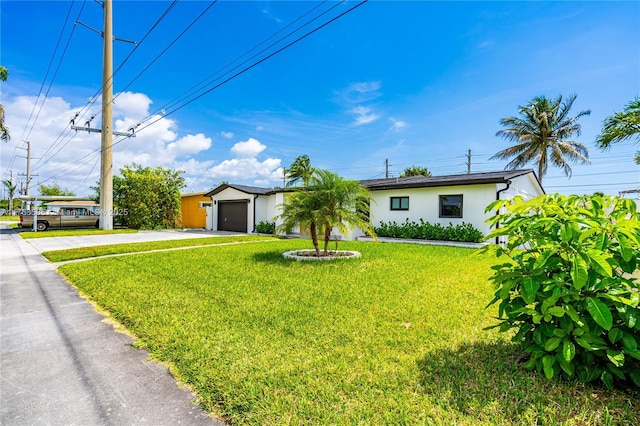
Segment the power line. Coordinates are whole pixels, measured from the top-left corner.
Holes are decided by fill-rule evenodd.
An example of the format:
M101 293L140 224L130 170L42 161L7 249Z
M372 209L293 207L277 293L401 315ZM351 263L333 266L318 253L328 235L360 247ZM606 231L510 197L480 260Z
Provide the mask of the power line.
M207 87L207 85L211 84L245 64L300 30L327 13L339 6L342 2L338 2L333 6L279 39L224 73L216 77L221 72L264 44L318 8L327 1L326 0L318 4L290 23L270 36L229 63L222 67L192 86L181 94L157 109L141 122L145 122L160 112L171 108L186 99Z
M67 24L75 1L72 1L67 12L66 18L57 40L55 48L49 63L34 105L27 121L20 140L28 139L38 118L51 87L66 53L75 28L72 28L57 66L53 76L48 86L47 91L36 116L32 123L28 133L25 135L26 130L29 126L31 119L40 99L42 92L50 71ZM83 11L85 2L84 1L78 15L78 18Z
M166 116L171 115L181 109L201 98L209 93L264 62L292 46L311 35L354 10L366 3L369 0L364 0L359 3L320 25L289 43L266 56L260 59L224 80L187 101L170 111L168 111L162 116L157 118L141 128L140 131L154 124ZM125 139L122 139L117 142L114 142L114 145L123 141Z
M129 54L120 64L110 78L114 78L115 76L136 51L169 13L177 3L177 0L174 0L169 6L150 28ZM45 152L42 156L43 160L38 163L38 168L54 157L72 141L77 133L75 133L61 146L47 158L44 157L52 150L61 138L65 138L71 131L70 127L65 128L54 142ZM90 101L76 113L72 120L82 120L87 111L101 93L104 87L103 85L90 99ZM92 116L96 116L101 112L99 111ZM114 99L118 97L119 93Z
M308 37L323 28L332 23L366 3L369 0L364 0L311 30L280 48L246 67L212 87L198 94L182 104L165 114L167 116L172 114L192 103L209 93L225 84L271 58ZM68 170L67 166L58 173L44 180L43 182L51 180ZM140 131L154 124L165 116L163 116L155 119L137 131ZM81 161L88 157L102 151L98 149L86 155L77 161ZM112 143L112 146L115 146L128 138L123 138ZM87 161L69 171L74 171L87 164Z

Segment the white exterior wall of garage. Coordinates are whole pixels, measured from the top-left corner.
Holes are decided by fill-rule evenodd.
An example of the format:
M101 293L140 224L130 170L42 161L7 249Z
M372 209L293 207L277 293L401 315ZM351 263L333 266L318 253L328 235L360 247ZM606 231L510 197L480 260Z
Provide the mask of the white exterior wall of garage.
M219 206L220 202L231 201L245 201L247 205L247 231L251 233L250 224L252 226L254 218L253 210L254 200L254 195L245 193L232 188L228 188L212 197L211 218L210 224L211 224L213 230L218 230L218 220Z

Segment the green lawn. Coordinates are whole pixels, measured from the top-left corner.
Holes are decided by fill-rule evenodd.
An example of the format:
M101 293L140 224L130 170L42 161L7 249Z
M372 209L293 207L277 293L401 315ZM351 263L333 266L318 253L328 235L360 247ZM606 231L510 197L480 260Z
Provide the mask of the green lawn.
M201 238L193 238L177 240L170 240L120 244L104 245L71 249L58 250L43 252L42 255L52 262L58 262L118 254L134 253L185 247L205 246L210 245L247 242L264 241L277 241L275 237L257 236L219 236L221 237Z
M129 229L99 230L100 229L63 229L34 232L26 229L19 233L23 239L41 238L58 237L80 236L95 235L114 234L133 233L137 233L139 230Z
M20 217L18 216L13 216L7 215L5 216L0 216L0 222L14 222L18 221L19 223Z
M539 374L522 371L520 350L495 332L482 330L493 323L494 309L484 309L494 293L487 280L494 258L475 254L474 250L449 247L370 243L341 243L340 248L362 251L362 258L329 263L286 261L280 254L288 249L309 248L309 240L285 240L273 242L232 245L100 259L64 265L59 269L82 291L138 337L137 344L151 352L152 357L170 366L174 374L196 392L205 408L235 424L338 424L342 425L417 424L576 424L640 424L639 393L609 392L602 388L547 380Z

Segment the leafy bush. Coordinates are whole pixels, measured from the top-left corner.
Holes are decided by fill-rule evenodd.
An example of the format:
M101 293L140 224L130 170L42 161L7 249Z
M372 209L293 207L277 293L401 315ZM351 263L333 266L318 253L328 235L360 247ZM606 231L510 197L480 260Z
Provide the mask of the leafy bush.
M376 235L380 237L385 237L415 239L423 239L445 241L470 242L481 242L485 240L484 234L468 223L464 223L457 225L449 224L446 228L438 223L434 224L428 223L421 219L419 223L411 221L407 218L403 224L399 225L394 221L387 223L382 221L379 226L375 228Z
M274 234L275 232L276 227L275 222L272 222L260 221L256 226L255 228L257 233L266 234Z
M491 279L498 287L491 305L499 302L498 318L500 331L517 330L513 339L522 343L529 357L524 367L531 370L543 371L547 378L558 376L578 379L584 382L601 380L606 387L640 385L640 290L638 266L640 262L640 223L635 201L617 197L585 196L563 196L555 194L543 196L524 202L521 198L497 201L487 207L487 211L501 211L487 222L498 227L488 237L508 236L508 243L501 247L493 246L498 257L508 257L508 262L494 266L495 272Z

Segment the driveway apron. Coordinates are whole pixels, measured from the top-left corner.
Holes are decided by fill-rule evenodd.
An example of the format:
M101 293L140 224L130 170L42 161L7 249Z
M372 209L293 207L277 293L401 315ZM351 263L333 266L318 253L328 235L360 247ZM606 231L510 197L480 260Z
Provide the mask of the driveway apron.
M225 424L209 417L201 407L195 404L191 393L178 385L165 367L147 360L148 353L132 348L131 338L114 330L56 271L37 250L11 230L3 229L0 233L0 425L221 425Z

